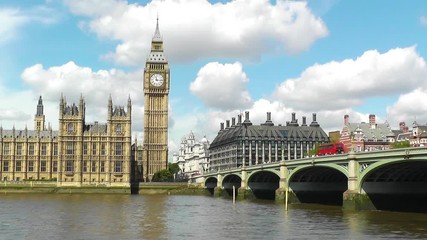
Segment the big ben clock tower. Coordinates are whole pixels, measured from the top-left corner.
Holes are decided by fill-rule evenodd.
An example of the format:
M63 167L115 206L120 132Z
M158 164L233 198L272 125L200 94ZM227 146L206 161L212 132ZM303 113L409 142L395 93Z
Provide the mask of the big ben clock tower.
M151 51L147 59L144 71L144 79L143 83L144 93L144 126L143 157L143 176L146 181L151 181L154 173L167 168L168 156L168 100L170 85L170 72L168 62L163 51L163 40L160 34L158 20L157 18L157 23L155 33L152 39L151 47Z

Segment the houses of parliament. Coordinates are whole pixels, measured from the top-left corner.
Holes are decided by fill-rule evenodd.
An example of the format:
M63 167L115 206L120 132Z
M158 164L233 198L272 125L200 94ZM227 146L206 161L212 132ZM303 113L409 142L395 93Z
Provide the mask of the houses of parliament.
M151 181L155 172L166 168L168 151L167 145L168 109L168 99L170 83L170 74L167 60L163 53L163 41L161 36L157 19L156 30L151 45L151 51L146 62L143 79L144 91L144 140L142 145L132 144L131 138L132 132L132 104L129 96L126 106L114 106L111 95L106 103L108 113L106 123L95 122L90 124L85 122L86 107L85 96L81 96L78 103L68 103L61 93L59 107L58 130L52 130L51 126L46 127L42 95L38 100L36 112L34 119L34 129L4 129L0 126L0 181L48 180L57 182L57 186L77 186L101 184L108 186L130 186L131 182L146 181Z

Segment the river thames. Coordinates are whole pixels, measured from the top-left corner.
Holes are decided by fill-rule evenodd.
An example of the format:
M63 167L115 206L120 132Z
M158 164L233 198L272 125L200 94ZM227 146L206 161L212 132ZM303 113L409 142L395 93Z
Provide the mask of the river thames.
M231 200L204 196L158 195L113 195L91 194L23 194L0 194L0 239L129 239L294 239L427 239L427 214L405 213L374 211L348 212L342 211L342 207L304 204L290 205L289 210L285 211L284 205L277 205L270 201L250 202L237 202L234 206Z

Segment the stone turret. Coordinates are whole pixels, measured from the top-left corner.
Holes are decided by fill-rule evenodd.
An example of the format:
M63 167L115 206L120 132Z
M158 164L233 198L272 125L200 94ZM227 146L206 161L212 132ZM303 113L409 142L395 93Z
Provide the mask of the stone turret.
M38 131L41 131L45 130L45 116L43 112L43 105L42 96L40 96L38 101L37 108L34 120L34 129Z
M131 115L132 109L132 105L130 95L128 97L127 109L128 115Z

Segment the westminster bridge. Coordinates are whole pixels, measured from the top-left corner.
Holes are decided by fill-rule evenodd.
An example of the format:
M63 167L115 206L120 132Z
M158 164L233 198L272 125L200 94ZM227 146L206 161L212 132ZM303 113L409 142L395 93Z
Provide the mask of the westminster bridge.
M364 152L314 157L248 166L214 172L208 172L191 180L201 184L215 196L232 196L233 192L238 199L257 198L274 199L278 202L299 203L315 203L341 205L346 209L362 210L373 209L422 212L427 213L427 147L421 147L369 152Z

